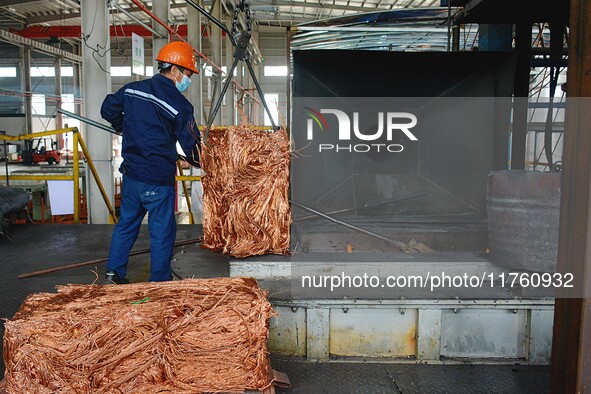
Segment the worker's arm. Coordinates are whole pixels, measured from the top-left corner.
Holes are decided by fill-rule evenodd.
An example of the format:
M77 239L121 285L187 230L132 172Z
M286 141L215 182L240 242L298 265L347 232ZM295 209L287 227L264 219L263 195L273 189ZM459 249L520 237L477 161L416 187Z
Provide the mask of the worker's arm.
M176 119L176 129L175 131L176 137L185 155L183 159L193 166L200 167L199 158L199 150L201 143L201 136L196 123L193 113L193 106L187 106L184 110L180 112Z
M122 88L115 93L107 95L102 104L101 109L101 116L110 123L115 130L119 133L121 133L123 125L123 118L124 88Z

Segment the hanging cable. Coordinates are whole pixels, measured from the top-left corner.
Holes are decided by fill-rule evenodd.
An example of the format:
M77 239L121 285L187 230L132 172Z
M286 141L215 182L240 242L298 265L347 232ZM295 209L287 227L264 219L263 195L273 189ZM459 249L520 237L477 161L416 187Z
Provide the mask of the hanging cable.
M120 56L125 55L121 67L127 63L128 57L125 53L126 47L125 43L119 41L118 27L121 31L119 32L124 36L125 33L124 30L119 9L113 5L111 7L112 12L110 13L113 15L112 22L115 38L116 48L115 53Z
M98 10L98 2L96 2L94 16L90 32L87 34L81 31L81 37L82 41L86 47L92 51L92 56L101 70L109 75L111 71L105 70L97 56L100 58L104 58L111 50L111 48L107 49L107 43L103 46L97 43L95 48L91 47L88 43L88 39L92 36L94 29L96 21ZM108 41L108 33L106 39Z
M550 84L549 105L548 107L545 125L544 144L544 148L545 154L550 172L554 172L555 170L553 159L553 149L552 145L553 131L553 103L558 79L561 69L558 67L551 66L550 71Z

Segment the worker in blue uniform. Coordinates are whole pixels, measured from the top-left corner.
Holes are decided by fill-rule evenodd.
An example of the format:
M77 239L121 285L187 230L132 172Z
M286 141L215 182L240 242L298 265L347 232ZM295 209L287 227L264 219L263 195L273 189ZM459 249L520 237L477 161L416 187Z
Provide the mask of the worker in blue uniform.
M119 170L123 175L119 222L113 231L106 274L106 278L115 283L130 283L126 279L128 256L138 236L142 221L147 212L151 245L150 256L151 260L150 281L166 281L172 279L170 266L176 234L176 219L174 214L176 161L178 157L176 146L178 140L189 164L199 166L200 136L194 116L194 108L182 93L190 86L192 74L198 73L195 57L191 46L183 42L171 42L160 50L157 57L159 72L150 79L130 83L105 98L101 108L101 114L117 131L122 133L122 163Z

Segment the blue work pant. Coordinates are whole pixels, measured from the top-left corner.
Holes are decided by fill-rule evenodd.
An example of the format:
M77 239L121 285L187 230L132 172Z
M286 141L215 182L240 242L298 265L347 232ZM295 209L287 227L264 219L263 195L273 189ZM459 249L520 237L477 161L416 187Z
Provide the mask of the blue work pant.
M151 260L151 267L149 281L166 281L172 279L170 263L173 253L174 243L176 235L176 221L174 213L175 190L173 186L164 186L145 184L125 176L122 183L122 190L119 221L113 232L107 269L116 272L120 278L125 278L127 271L127 266L129 254L138 236L141 224L146 212L149 212L148 220L151 244L150 256Z

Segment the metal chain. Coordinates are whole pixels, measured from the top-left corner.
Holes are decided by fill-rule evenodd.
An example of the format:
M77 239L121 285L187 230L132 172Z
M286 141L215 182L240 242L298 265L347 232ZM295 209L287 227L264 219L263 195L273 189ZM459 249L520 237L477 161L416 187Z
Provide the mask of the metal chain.
M252 32L252 21L251 12L248 4L246 0L240 0L240 2L235 5L233 11L231 32L232 36L236 37L238 33L238 25L239 15L241 11L245 13L246 27L246 31L250 33Z
M252 33L252 22L251 13L248 2L246 0L242 0L243 11L245 12L246 20L246 30L250 33Z
M237 29L238 23L238 18L240 11L240 7L239 9L238 5L235 5L233 11L232 23L231 30L231 34L234 38L236 36L238 32L238 27Z

